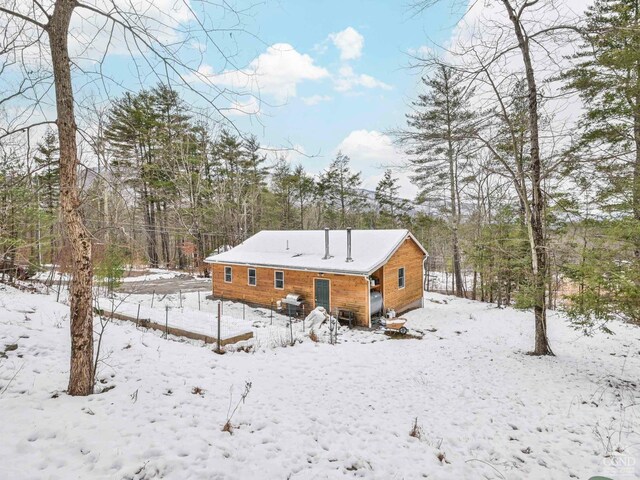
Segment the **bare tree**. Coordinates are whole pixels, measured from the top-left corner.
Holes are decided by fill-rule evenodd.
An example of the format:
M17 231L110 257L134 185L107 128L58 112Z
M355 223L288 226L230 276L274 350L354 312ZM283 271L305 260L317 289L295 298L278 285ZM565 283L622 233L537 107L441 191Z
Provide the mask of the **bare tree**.
M53 123L57 125L60 148L60 204L66 233L71 247L72 277L70 288L71 351L68 393L72 395L89 395L93 390L92 238L81 216L81 193L78 176L79 165L78 134L82 133L76 122L75 103L77 99L72 81L72 66L78 67L80 60L74 61L70 55L69 41L72 37L76 43L86 43L83 53L104 46L97 56L96 84L103 86L110 80L103 70L104 60L110 49L118 41L127 48L141 77L144 69L152 76L184 85L223 117L224 113L216 106L222 99L233 104L234 92L217 87L212 79L201 75L198 64L190 64L180 49L196 40L211 43L226 65L236 69L231 56L225 55L214 39L214 32L240 33L240 15L226 4L222 6L202 0L202 8L196 11L189 1L176 1L191 21L188 27L178 28L171 12L161 12L150 0L145 4L107 0L100 2L69 0L56 0L46 7L37 0L29 3L13 0L0 5L0 30L4 32L0 47L0 69L17 64L23 77L14 91L5 95L0 102L20 98L23 103L31 102L44 120L27 123L20 118L0 130L0 140L10 135L27 133L41 125ZM233 12L234 21L228 29L206 23L205 7ZM55 97L55 122L42 113L44 105L49 89L37 87L49 78L48 71L52 74ZM85 24L95 26L88 38L82 30L78 39L73 37L72 20L76 14L81 18L92 16L98 20ZM30 55L40 58L42 74L35 76L28 64ZM192 88L195 79L216 90L208 93Z
M565 22L556 0L501 0L484 5L492 7L500 5L502 9L497 16L506 16L506 22L499 18L492 18L478 28L487 35L475 30L448 54L457 61L452 61L460 71L465 73L471 86L481 82L485 84L488 97L492 96L496 106L494 111L506 121L509 149L512 162L498 149L494 139L478 133L478 138L483 146L490 151L501 167L499 174L511 178L519 198L527 230L530 247L531 269L531 294L535 320L535 341L533 355L552 355L547 334L546 302L548 267L548 251L545 214L546 202L544 187L546 176L553 168L550 158L544 159L541 150L540 130L541 126L540 101L541 95L536 74L540 75L542 71L551 76L539 57L544 57L552 67L558 67L557 62L563 55L559 53L557 45L551 47L545 43L558 34L575 30L575 26ZM526 95L526 142L518 136L521 131L510 121L509 106L502 89L513 79L523 76L523 90ZM414 8L419 12L434 4L437 0L415 2ZM540 52L537 58L533 51L534 47ZM483 6L473 2L471 8ZM522 147L526 144L526 154ZM523 66L515 67L519 62Z

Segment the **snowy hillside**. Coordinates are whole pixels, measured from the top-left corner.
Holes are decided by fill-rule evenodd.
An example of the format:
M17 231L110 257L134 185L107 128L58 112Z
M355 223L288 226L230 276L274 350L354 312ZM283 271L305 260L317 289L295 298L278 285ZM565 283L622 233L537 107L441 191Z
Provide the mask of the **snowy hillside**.
M531 314L429 293L425 308L407 314L409 328L424 333L423 339L400 339L365 330L340 337L337 346L306 340L294 346L218 355L202 343L163 339L160 332L137 330L134 324L123 322L108 325L102 349L105 355L99 371L101 393L85 398L66 397L69 339L68 307L55 303L55 296L22 293L0 285L0 477L15 479L49 478L170 479L316 479L357 478L380 479L585 479L598 474L620 479L640 477L640 340L640 329L614 323L615 336L584 337L569 328L558 313L550 314L550 340L557 357L526 356L534 341ZM230 412L238 405L230 433L222 430ZM251 385L245 403L238 402L249 381Z

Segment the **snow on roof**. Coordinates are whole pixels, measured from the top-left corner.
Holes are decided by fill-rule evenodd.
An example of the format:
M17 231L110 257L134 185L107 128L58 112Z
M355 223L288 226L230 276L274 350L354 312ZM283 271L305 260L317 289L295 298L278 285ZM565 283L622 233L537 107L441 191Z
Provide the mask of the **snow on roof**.
M209 263L241 264L290 269L357 274L370 274L384 264L406 238L412 238L426 254L426 252L409 231L404 228L394 230L352 230L352 246L351 250L352 262L346 262L347 238L346 230L330 230L329 235L330 258L325 260L325 231L318 230L261 231L227 252L210 256L204 260Z

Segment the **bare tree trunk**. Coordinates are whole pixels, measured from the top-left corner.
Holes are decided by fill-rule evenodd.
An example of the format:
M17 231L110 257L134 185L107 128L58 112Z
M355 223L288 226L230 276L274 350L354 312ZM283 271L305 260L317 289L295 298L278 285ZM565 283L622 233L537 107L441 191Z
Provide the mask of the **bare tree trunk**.
M48 30L54 77L60 152L60 204L66 230L71 247L72 267L72 277L70 287L71 353L68 393L72 395L90 395L93 391L92 368L93 356L92 270L90 236L81 218L79 192L77 181L77 170L78 164L73 96L67 39L70 20L76 4L74 0L57 0L49 24Z
M149 198L146 185L143 188L143 204L147 242L147 251L149 263L151 267L156 268L158 267L158 260L156 236L156 226L154 204Z
M196 257L196 266L197 270L201 275L206 276L206 265L204 262L205 253L204 255L205 249L204 238L201 231L199 225L196 228Z
M460 249L459 244L457 218L454 223L452 232L453 254L453 265L454 275L451 279L455 278L455 295L459 297L464 297L464 290L462 274L461 269L461 260Z
M159 224L160 230L160 236L162 253L165 265L165 267L169 267L171 262L171 258L169 240L169 236L166 229L166 204L163 200L162 204L159 202L157 202L157 216L159 220L156 224Z
M635 154L633 174L633 182L632 203L633 215L637 225L640 226L640 112L636 112L634 116L634 132ZM635 239L634 254L636 259L640 260L640 234L636 234ZM640 105L640 93L638 93L638 99L635 105ZM640 72L640 65L638 68Z
M449 165L449 172L451 211L452 246L453 248L453 266L452 289L458 297L464 297L462 276L461 269L461 259L458 232L460 218L459 201L457 183L457 163L454 152L452 128L451 108L449 100L450 90L451 87L447 86L447 107L446 124L447 132L447 141L448 149L447 154ZM449 76L445 72L444 79L448 84Z
M553 355L548 341L546 323L546 283L547 253L544 232L544 202L542 188L542 169L539 142L539 123L537 86L529 46L529 39L523 30L520 18L523 8L516 12L511 4L510 0L502 0L513 25L519 48L522 54L528 89L528 103L530 135L530 153L532 196L530 222L533 249L532 256L532 266L534 286L535 342L534 355Z

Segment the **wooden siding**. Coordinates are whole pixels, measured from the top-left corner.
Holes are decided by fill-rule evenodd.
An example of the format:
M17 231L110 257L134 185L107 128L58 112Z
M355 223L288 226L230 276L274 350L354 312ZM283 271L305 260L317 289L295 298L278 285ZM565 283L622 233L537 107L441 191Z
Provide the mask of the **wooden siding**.
M236 265L212 264L212 292L215 297L221 297L270 307L289 293L294 293L303 296L307 313L315 307L314 278L321 278L330 280L330 301L332 313L337 309L346 309L355 312L357 324L363 326L369 326L369 281L362 276L292 270L281 268L271 268ZM424 253L411 238L407 238L391 257L387 263L373 274L381 280L381 287L377 290L383 293L384 309L395 309L399 314L408 306L422 299L423 291L423 267ZM284 271L284 289L275 289L275 271ZM248 285L248 268L256 268L257 286ZM405 288L398 289L398 270L401 266L405 268ZM224 269L228 266L232 267L232 283L224 282Z
M294 293L302 296L305 303L305 308L307 312L315 307L314 278L328 279L330 283L330 301L332 312L336 309L346 309L355 312L358 325L369 326L368 314L369 308L368 280L362 276L333 274L316 272L234 265L212 264L212 279L213 287L212 292L215 297L222 297L262 305L267 307L275 303L289 293ZM274 285L275 271L284 271L284 289L276 289ZM256 268L257 286L248 285L248 268ZM231 266L233 274L231 284L224 281L224 266Z
M421 299L423 294L423 262L425 255L419 247L412 239L407 238L383 267L382 282L382 289L384 305L384 309L393 309L397 312L401 312L409 305ZM405 267L405 287L402 289L398 288L398 271L400 267Z

